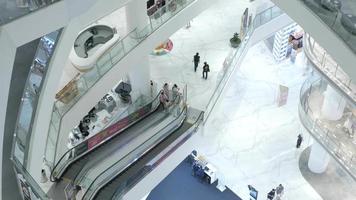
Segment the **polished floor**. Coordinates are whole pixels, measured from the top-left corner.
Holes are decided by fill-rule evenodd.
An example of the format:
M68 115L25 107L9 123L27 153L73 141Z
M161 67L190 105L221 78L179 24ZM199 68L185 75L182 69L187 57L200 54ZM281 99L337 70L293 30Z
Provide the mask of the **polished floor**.
M244 199L248 199L248 184L253 185L259 192L259 198L264 199L269 191L280 183L285 186L284 199L293 200L318 200L322 198L304 178L299 169L299 155L312 141L311 137L302 127L299 121L298 108L300 88L310 71L305 64L305 58L303 54L299 54L294 64L289 59L276 64L271 53L264 43L260 43L251 48L239 70L234 75L225 95L220 101L203 128L204 130L200 136L200 143L196 145L196 149L218 168L220 179L238 195ZM229 1L218 1L216 5L203 13L191 22L191 28L183 28L170 38L174 44L173 51L167 55L150 57L152 78L160 82L183 83L188 83L188 103L193 107L204 108L216 83L216 79L225 57L229 52L228 40L231 33L239 29L239 19L244 9L248 5L248 1ZM194 74L192 59L195 52L200 52L202 61L207 61L212 69L207 81L201 78L201 69ZM278 108L277 102L280 84L289 88L287 104ZM301 149L295 149L297 135L301 133L304 137L304 142ZM232 8L240 8L238 9L225 11L224 4L228 4ZM209 24L203 22L209 21Z

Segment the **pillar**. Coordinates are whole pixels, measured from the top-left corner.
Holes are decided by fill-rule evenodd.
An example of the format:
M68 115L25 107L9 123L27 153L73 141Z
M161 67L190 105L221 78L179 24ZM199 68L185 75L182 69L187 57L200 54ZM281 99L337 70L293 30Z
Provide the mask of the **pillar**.
M140 94L148 96L150 96L150 68L148 55L144 55L140 57L140 58L137 62L133 63L131 67L131 70L128 75L129 81L131 85L132 90L131 95L132 95L132 99L135 100Z
M126 12L127 28L128 32L130 32L136 28L137 28L138 31L142 30L147 24L148 26L148 20L147 9L146 0L131 0L126 6Z
M342 116L344 112L344 109L346 105L346 100L333 88L329 85L328 85L326 90L323 95L324 95L324 99L321 111L321 114L324 119L331 120L339 120Z
M326 170L330 159L330 155L328 153L319 143L314 141L313 145L311 147L311 151L309 157L308 164L309 170L315 173L322 173Z

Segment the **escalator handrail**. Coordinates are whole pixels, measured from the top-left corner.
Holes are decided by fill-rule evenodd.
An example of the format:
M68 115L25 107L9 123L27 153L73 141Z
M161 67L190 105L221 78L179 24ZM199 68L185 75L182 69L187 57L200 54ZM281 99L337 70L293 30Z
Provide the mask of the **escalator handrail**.
M127 165L122 169L117 172L115 172L116 174L112 176L109 177L111 178L106 178L99 183L97 189L93 190L93 191L88 199L92 199L96 195L99 190L105 186L105 185L116 177L124 171L129 166L134 162L137 160L135 160ZM134 149L122 158L113 164L97 176L92 182L87 189L83 197L84 200L90 190L90 189L98 179L100 177L106 173L106 172L112 168L121 161L135 151L137 149ZM148 141L159 133L167 127L178 120L182 115L186 113L187 109L187 107L185 104L181 112L178 117L171 122L167 125L158 131L153 135L141 144L147 143L146 142ZM144 154L150 150L151 148L147 150L146 150ZM179 98L181 98L180 96L179 94ZM183 119L181 123L184 121Z
M82 169L80 173L77 174L73 180L74 184L78 184L82 182L82 180L90 169L91 168L84 168L86 169ZM175 97L173 101L172 99L172 102L176 102L178 98L178 102L180 102L181 98L179 94L178 96Z
M184 134L188 135L191 134L189 137L194 134L191 133L195 133L199 127L199 126L202 121L203 123L203 117L204 113L202 110L198 116L194 123L193 123L191 128L186 131ZM124 192L122 191L117 190L114 194L111 199L113 200L118 199L118 197L124 193L125 191ZM131 188L134 184L130 183L132 184L126 185L125 190L126 188L126 191ZM192 128L195 130L191 131L190 131L191 129ZM143 177L144 178L146 174L141 178L141 181ZM152 171L153 169L151 168L150 170ZM199 121L200 123L198 123Z
M73 147L63 154L62 156L52 170L50 176L50 181L55 182L57 179L58 178L54 176L54 173L56 169L64 158L70 153L72 152L72 150L79 146L82 143L79 143L79 144ZM91 149L82 153L81 155L71 160L69 159L67 160L71 162L67 162L61 166L63 167L61 168L60 169L58 175L62 176L61 175L66 168L68 168L65 166L67 166L71 163L95 149L99 146L101 146L102 145L97 145ZM143 107L155 102L159 97L161 91L159 91L159 92L153 100L149 103L140 107L140 109ZM109 140L113 137L117 135L115 133L113 136L109 137L102 142L101 144L102 144ZM103 130L103 131L110 128L111 126L108 127ZM126 111L130 108L128 106L125 111ZM119 115L124 115L122 114L126 112L123 112ZM159 104L156 107L155 105L155 109L157 108Z

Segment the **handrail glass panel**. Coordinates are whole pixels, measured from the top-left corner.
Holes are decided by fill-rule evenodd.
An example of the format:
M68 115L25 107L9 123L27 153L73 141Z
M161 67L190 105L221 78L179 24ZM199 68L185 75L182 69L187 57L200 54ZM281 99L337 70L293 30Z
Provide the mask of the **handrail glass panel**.
M346 94L350 97L356 102L356 86L353 80L349 77L329 54L308 34L305 34L305 45L304 49L309 59L320 71L330 79Z
M103 186L114 177L123 171L124 169L135 161L143 154L153 147L162 140L169 134L169 131L183 123L186 116L187 107L186 106L186 102L184 102L185 97L178 96L179 100L177 105L174 105L180 112L179 116L173 121L158 131L152 136L144 142L137 148L132 151L124 157L109 167L105 170L98 176L94 178L96 179L91 179L87 177L83 177L84 179L80 182L84 187L88 188L86 192L83 197L83 199L92 199L100 187ZM174 113L174 108L170 111Z
M119 114L124 117L118 117L118 121L105 129L70 149L61 157L57 163L52 171L51 176L51 180L54 181L61 176L65 169L69 165L77 159L82 156L101 145L101 144L109 140L127 127L134 123L138 120L142 118L157 108L159 104L159 95L157 95L152 101L147 104L143 105L140 99L139 99L134 103L129 106L125 111Z
M330 87L326 81L320 78L315 80L307 79L304 83L301 89L300 94L300 98L299 111L300 119L304 126L315 139L324 146L324 147L346 170L355 180L356 178L356 147L355 149L356 140L350 135L354 133L349 133L342 129L338 130L337 124L334 128L331 121L326 121L321 118L320 115L322 103L314 102L313 97L317 95L320 97L325 92L327 87ZM356 108L352 102L348 102L344 112L348 112L346 110L353 110ZM345 98L340 100L345 102ZM342 123L342 118L341 121L336 123Z
M244 51L249 50L246 47L249 41L249 40L255 29L262 25L283 14L283 13L277 6L273 6L257 14L253 20L250 27L248 27L246 35L241 41L241 43L239 47L231 52L225 60L223 68L220 75L218 76L217 85L214 91L212 96L211 96L205 109L206 116L204 119L205 122L207 120L219 97L236 66L237 62L241 59Z
M61 29L59 29L40 38L31 66L23 66L26 67L30 67L30 68L25 85L20 104L14 134L14 139L12 149L12 155L17 158L20 163L25 166L27 165L28 153L30 147L30 143L32 134L32 126L37 107L38 101L42 88L43 83L54 51L56 43L60 35Z

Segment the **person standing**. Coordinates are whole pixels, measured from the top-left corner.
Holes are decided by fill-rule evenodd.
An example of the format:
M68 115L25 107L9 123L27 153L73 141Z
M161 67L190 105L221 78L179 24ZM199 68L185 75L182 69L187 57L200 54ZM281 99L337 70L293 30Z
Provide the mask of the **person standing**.
M194 65L194 71L196 72L198 65L200 61L200 57L198 52L194 55L193 59Z
M175 101L176 99L179 95L179 89L177 85L175 83L172 88L172 101Z
M203 71L203 78L207 79L208 75L208 72L210 72L210 69L208 64L206 63L208 62L204 62Z
M301 134L299 134L297 140L296 148L298 148L296 149L300 148L301 144L303 140L303 136L302 138Z
M163 91L165 95L168 99L169 100L170 99L169 90L169 84L167 83L165 83L163 87Z

